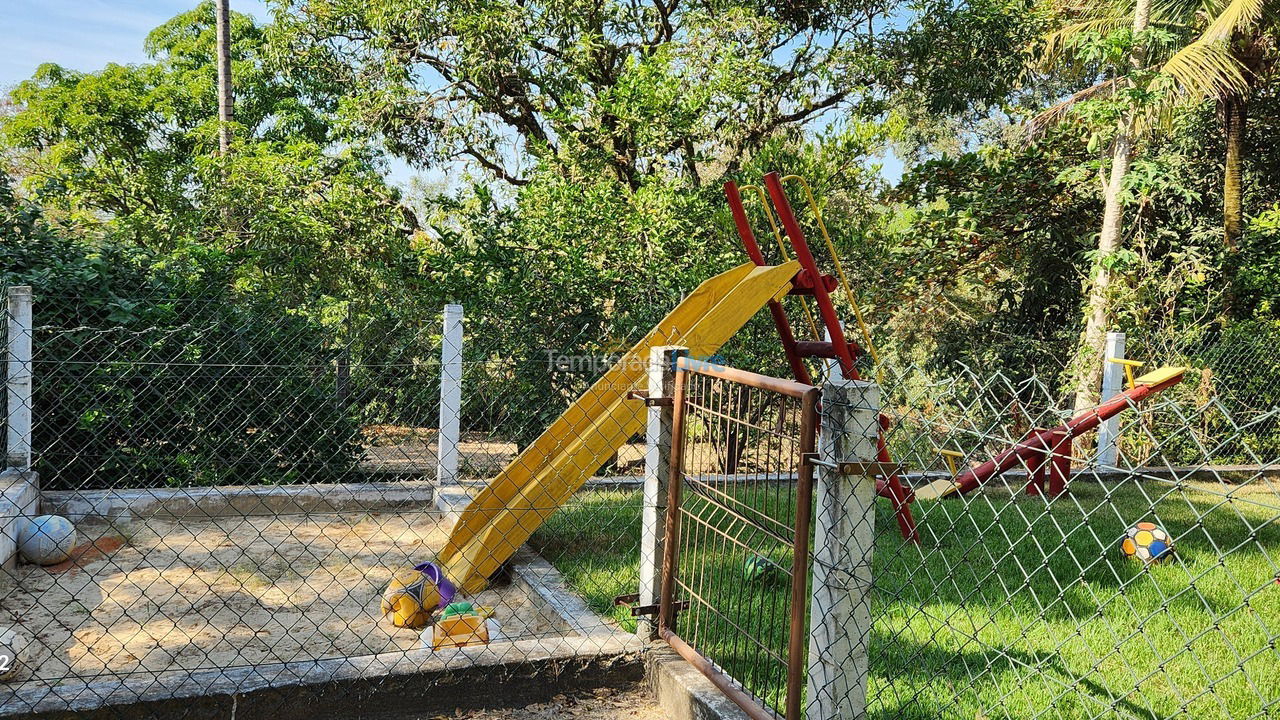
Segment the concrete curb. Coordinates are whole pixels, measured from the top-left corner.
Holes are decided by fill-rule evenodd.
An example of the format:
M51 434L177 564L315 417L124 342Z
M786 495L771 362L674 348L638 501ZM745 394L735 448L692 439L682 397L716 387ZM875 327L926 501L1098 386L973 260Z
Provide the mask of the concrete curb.
M647 649L645 656L646 677L651 691L669 720L750 720L749 716L709 681L704 675L664 644L654 643Z
M431 506L434 498L434 483L422 481L399 481L316 485L225 486L190 488L163 488L132 490L56 491L42 493L45 512L66 516L73 521L158 518L199 519L230 516L380 511Z
M522 586L537 596L541 603L549 607L567 625L571 632L585 636L607 634L616 636L619 642L633 646L638 650L644 649L644 643L633 634L624 631L614 623L594 613L579 596L570 590L562 575L543 557L524 546L514 557L510 569L512 583Z
M13 694L0 712L0 717L59 717L71 712L76 718L236 717L269 717L283 720L316 718L316 703L323 701L324 718L348 712L360 717L401 708L411 709L418 716L452 712L458 707L483 707L500 704L492 692L476 692L499 678L533 678L535 690L545 691L548 684L567 682L590 688L639 680L641 666L638 650L610 636L537 639L458 649L446 654L419 650L353 657L190 672L173 672L131 680L88 683L64 683L50 687L24 688ZM582 644L589 644L597 651L589 656L582 655ZM502 704L510 703L505 683Z
M456 524L462 513L472 500L472 494L467 488L475 488L477 492L482 489L484 485L476 485L456 483L445 483L438 486L435 491L434 504L436 508L451 525Z
M24 519L39 514L41 497L38 488L38 475L32 471L7 470L0 474L0 591L9 588L16 581L17 559L17 538L19 529Z

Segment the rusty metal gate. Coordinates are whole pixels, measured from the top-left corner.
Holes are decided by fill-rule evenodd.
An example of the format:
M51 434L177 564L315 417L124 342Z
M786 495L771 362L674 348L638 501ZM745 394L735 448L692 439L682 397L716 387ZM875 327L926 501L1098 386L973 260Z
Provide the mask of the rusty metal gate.
M816 445L818 390L810 386L681 357L676 379L659 631L662 637L752 717L799 719L805 672L808 594L807 590L813 481L812 454Z

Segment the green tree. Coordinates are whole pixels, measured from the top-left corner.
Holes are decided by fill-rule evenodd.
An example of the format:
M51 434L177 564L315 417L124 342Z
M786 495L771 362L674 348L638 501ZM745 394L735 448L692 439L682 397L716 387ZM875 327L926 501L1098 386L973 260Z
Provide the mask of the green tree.
M1168 124L1169 119L1208 100L1218 108L1225 145L1222 166L1222 221L1224 246L1232 253L1240 243L1244 221L1242 176L1249 104L1253 95L1270 80L1275 58L1278 25L1275 4L1260 0L1213 0L1209 2L1157 2L1146 11L1155 17L1154 30L1161 51L1141 67L1134 66L1144 87L1130 99L1132 131ZM1073 43L1083 47L1097 47L1100 35L1115 36L1118 20L1127 3L1090 5L1081 19L1052 34L1047 45L1051 56ZM1060 119L1080 101L1114 94L1119 86L1115 80L1105 80L1079 92L1040 115L1031 123L1033 132ZM1117 142L1126 134L1117 134Z
M46 64L11 93L18 110L0 124L0 137L29 197L59 231L79 235L102 234L165 254L190 244L226 250L240 267L240 281L275 293L292 306L326 295L340 295L380 270L404 276L405 268L389 258L405 253L417 220L401 206L399 192L385 183L381 156L366 143L344 142L333 126L332 107L288 80L267 63L266 30L246 15L231 16L234 39L231 54L238 86L236 153L222 157L219 149L218 46L213 2L205 2L152 31L145 44L153 62L131 66L111 65L96 73L81 73Z
M1194 103L1209 99L1217 104L1221 116L1225 148L1223 167L1223 221L1224 243L1231 252L1240 244L1244 225L1242 174L1249 107L1252 97L1269 79L1276 60L1276 46L1280 38L1279 5L1265 0L1214 0L1186 9L1186 22L1193 27L1203 23L1204 29L1194 40L1179 50L1162 65L1161 72L1175 84L1178 90L1177 101Z
M384 137L393 152L423 167L464 161L518 187L532 182L538 162L553 164L586 181L605 175L636 191L646 175L670 172L695 186L716 185L779 133L797 132L830 112L878 102L874 90L884 85L892 63L878 53L875 34L865 30L890 12L883 3L861 0L779 5L746 1L688 5L677 2L521 2L514 0L443 2L436 0L285 0L276 16L275 33L282 61L339 95L352 123Z

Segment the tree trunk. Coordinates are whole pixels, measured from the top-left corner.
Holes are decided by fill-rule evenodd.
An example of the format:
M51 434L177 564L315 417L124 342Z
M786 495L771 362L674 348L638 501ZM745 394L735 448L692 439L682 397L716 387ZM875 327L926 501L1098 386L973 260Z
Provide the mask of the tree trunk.
M1081 342L1077 385L1074 406L1077 413L1097 403L1102 367L1101 355L1110 323L1110 311L1108 299L1112 275L1106 264L1106 259L1120 247L1124 208L1120 198L1124 180L1131 162L1132 143L1127 121L1114 142L1110 176L1105 190L1103 222L1091 275L1086 308L1086 322Z
M1104 194L1104 214L1095 258L1091 271L1085 318L1085 325L1077 358L1076 382L1074 406L1077 413L1096 405L1098 401L1105 339L1111 318L1108 297L1112 277L1107 265L1108 259L1121 245L1124 209L1120 197L1124 180L1130 166L1134 146L1133 137L1136 108L1132 108L1120 122L1112 149L1110 176ZM1138 0L1135 8L1133 27L1135 34L1144 31L1149 24L1150 0ZM1135 46L1130 57L1132 67L1139 68L1145 63L1145 53L1141 46Z
M229 0L215 0L216 40L219 125L219 148L221 155L229 154L232 134L231 125L234 113L230 52L230 19Z
M1247 118L1246 112L1247 106L1245 99L1237 94L1223 99L1224 131L1226 150L1224 165L1223 194L1223 208L1224 246L1229 254L1238 247L1243 228L1241 169L1242 171L1243 147Z

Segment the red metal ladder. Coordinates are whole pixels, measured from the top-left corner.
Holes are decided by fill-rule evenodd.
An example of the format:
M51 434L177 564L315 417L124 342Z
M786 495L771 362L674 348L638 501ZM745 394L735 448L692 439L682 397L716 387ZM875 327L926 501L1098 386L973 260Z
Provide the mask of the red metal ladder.
M843 377L853 380L862 380L855 364L865 349L847 338L830 296L837 284L835 278L820 271L783 187L783 179L776 171L764 175L764 184L773 207L801 269L793 280L793 287L789 294L814 297L822 324L830 340L819 338L809 341L797 341L782 302L775 300L769 302L769 309L793 375L799 381L812 386L813 380L804 362L806 358L821 358L837 360ZM876 479L877 493L893 502L896 519L903 539L919 543L919 535L909 506L915 497L896 471ZM747 217L738 186L729 180L724 188L738 234L752 262L761 267L767 264ZM889 417L881 413L878 441L878 462L887 465L893 464L883 436L889 425Z

